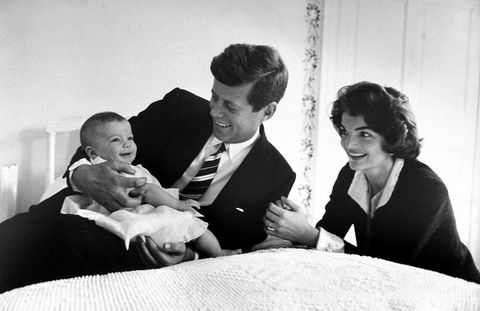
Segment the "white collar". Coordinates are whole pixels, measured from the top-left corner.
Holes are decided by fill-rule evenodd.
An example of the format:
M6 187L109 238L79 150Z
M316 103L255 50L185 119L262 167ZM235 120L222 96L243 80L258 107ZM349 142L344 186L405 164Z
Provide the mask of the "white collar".
M256 142L260 135L259 128L258 128L254 135L249 139L246 141L238 143L223 143L225 144L226 152L228 152L229 158L232 159L239 153L249 147ZM222 143L222 141L217 138L212 134L206 144L207 149Z
M360 171L356 171L353 179L348 190L348 194L354 201L358 203L363 210L368 214L370 204L370 200L368 188L369 188L367 179L364 173ZM381 196L376 206L372 206L372 209L375 210L386 204L390 198L392 194L396 184L398 180L399 175L403 167L404 159L396 158L388 177L385 187L380 191Z
M95 158L90 160L91 164L98 164L106 162L106 160L99 156L95 157Z

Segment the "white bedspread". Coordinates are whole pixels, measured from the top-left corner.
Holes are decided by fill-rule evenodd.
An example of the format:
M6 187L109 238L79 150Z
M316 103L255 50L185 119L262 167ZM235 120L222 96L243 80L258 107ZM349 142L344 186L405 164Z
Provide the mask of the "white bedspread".
M277 249L185 263L162 269L116 273L100 276L89 276L37 284L14 290L0 295L0 310L216 310L406 310L480 310L480 285L433 272L372 258L300 249Z

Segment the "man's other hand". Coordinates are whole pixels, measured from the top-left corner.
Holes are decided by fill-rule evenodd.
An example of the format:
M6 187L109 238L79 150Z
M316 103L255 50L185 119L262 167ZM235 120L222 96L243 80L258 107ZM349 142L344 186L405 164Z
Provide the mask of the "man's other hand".
M138 253L147 268L158 268L177 264L184 261L194 260L194 251L189 248L188 249L184 243L165 243L161 246L157 245L150 237L142 237L138 236L136 240L135 245Z

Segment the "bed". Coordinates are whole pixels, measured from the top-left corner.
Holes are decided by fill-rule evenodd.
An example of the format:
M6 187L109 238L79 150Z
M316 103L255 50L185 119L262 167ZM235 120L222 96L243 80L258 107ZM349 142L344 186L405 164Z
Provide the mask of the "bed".
M305 249L284 248L258 251L250 253L188 262L161 269L137 271L74 278L36 284L13 290L0 295L0 310L233 310L443 310L480 310L480 285L434 272L363 256L329 253Z

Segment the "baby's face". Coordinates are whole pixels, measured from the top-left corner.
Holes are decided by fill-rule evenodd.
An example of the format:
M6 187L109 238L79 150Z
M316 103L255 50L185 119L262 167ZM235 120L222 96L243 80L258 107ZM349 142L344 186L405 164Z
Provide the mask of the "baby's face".
M131 164L136 155L137 147L133 139L131 127L128 121L112 121L114 122L109 122L101 126L96 129L96 136L94 149L99 156L106 160L116 160L126 162Z

